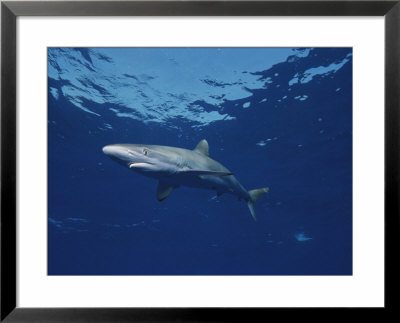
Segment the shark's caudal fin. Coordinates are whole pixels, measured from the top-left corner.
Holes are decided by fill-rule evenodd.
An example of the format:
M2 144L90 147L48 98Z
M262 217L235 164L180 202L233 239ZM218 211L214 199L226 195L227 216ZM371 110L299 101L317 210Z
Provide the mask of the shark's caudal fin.
M247 201L249 202L247 203L251 214L254 220L257 221L254 210L253 206L259 198L269 191L269 188L268 187L264 188L251 190L248 192L250 196L251 200Z

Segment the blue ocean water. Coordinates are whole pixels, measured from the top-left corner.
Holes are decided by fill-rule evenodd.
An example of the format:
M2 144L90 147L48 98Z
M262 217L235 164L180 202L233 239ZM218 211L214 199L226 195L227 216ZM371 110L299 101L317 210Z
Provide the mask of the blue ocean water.
M352 275L352 48L48 48L48 275ZM102 147L109 144L128 143L163 145L193 149L202 138L208 140L211 157L226 166L247 190L268 186L271 190L255 204L257 222L253 220L246 204L231 195L216 196L214 191L182 187L175 189L165 201L157 202L156 195L157 181L140 175L114 162L102 153Z

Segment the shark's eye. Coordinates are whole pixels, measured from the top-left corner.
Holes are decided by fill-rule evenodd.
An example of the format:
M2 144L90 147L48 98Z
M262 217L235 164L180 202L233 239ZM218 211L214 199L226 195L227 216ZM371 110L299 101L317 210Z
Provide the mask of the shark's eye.
M145 154L147 157L148 151L147 149L143 149L144 156Z

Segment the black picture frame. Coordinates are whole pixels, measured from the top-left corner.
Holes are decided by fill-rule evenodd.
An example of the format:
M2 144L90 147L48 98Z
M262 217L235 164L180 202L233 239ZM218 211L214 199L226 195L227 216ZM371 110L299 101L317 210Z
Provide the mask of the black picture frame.
M385 304L384 308L363 309L363 313L371 319L378 318L382 320L382 315L393 315L397 308L400 266L398 261L400 241L399 197L399 133L400 83L400 1L320 1L261 1L77 1L69 2L45 1L39 2L33 1L5 1L1 3L1 305L1 322L83 322L190 321L248 321L269 319L265 315L301 312L313 310L305 319L322 314L335 316L338 310L346 310L348 315L353 310L357 310L359 316L361 309L341 309L247 308L83 308L22 308L16 307L17 292L16 287L16 193L17 189L16 172L16 80L16 20L18 16L384 16L385 22ZM342 318L342 312L336 318Z

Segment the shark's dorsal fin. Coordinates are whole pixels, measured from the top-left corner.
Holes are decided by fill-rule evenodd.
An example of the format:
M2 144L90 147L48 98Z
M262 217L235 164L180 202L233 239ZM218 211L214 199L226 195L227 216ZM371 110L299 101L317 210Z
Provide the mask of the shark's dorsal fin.
M173 189L177 187L177 185L173 185L160 181L159 181L157 189L157 199L160 201L162 201L168 197L169 195L173 190Z
M195 148L194 151L196 151L205 155L209 157L209 147L208 142L204 139L202 140L201 140Z

